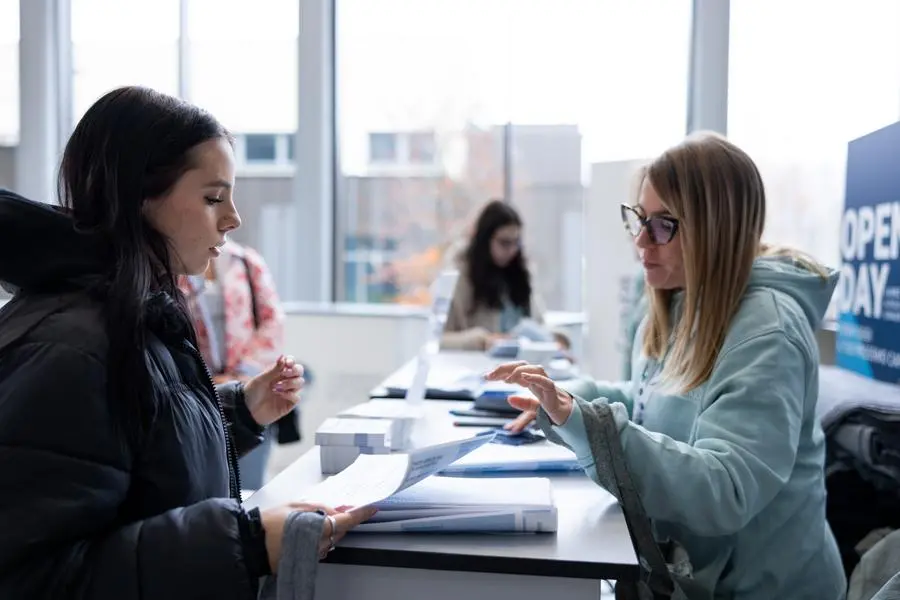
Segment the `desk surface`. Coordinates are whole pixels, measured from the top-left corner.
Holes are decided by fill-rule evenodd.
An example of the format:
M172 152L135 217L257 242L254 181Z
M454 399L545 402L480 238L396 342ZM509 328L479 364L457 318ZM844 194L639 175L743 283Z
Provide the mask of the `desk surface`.
M580 473L550 476L559 517L558 533L554 534L394 534L350 533L327 559L331 563L578 578L627 580L636 578L638 571L636 559L622 512L613 497ZM247 500L247 505L265 508L298 499L298 490L306 489L322 480L318 448L314 447ZM425 403L425 417L414 429L413 443L420 446L469 437L481 429L453 427L448 409L461 407L457 401L435 401Z

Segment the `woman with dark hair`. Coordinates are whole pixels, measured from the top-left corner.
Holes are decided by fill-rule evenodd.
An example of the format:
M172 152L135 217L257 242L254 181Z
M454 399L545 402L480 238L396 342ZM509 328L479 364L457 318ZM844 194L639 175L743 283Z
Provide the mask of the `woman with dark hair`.
M457 260L460 273L445 326L441 346L446 349L477 350L489 349L495 341L508 337L524 317L543 324L543 308L537 294L532 288L531 277L521 243L522 221L518 213L510 204L500 200L492 200L486 204L478 216L471 239Z
M452 350L488 350L498 341L509 337L524 318L543 325L544 321L543 303L531 284L531 276L522 246L522 218L510 204L501 200L490 200L479 213L470 241L456 258L459 275L441 341L441 348ZM565 335L553 332L553 336L564 349L569 345Z
M211 115L189 104L144 88L129 87L112 91L97 101L81 119L65 149L60 174L61 207L50 207L0 190L0 280L17 293L0 313L0 449L0 598L256 598L258 578L278 568L285 521L293 511L321 511L320 516L302 521L313 528L311 556L323 556L346 531L369 516L369 511L342 512L300 504L260 512L242 508L237 457L257 445L262 428L293 409L303 382L301 369L285 356L248 381L215 386L197 348L197 340L175 277L203 273L240 220L233 201L234 161L231 136Z

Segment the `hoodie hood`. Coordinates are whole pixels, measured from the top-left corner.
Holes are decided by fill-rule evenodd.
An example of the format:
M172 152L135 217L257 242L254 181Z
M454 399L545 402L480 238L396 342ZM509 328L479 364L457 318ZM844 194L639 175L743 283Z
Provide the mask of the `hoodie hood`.
M816 329L820 326L839 279L839 272L822 266L825 276L812 271L797 260L789 257L771 256L756 259L752 268L748 289L757 288L766 288L778 291L791 297L799 304L811 326Z
M109 264L108 245L102 242L99 235L77 232L72 216L64 209L28 200L8 190L0 189L0 285L12 293L19 290L52 292L63 291L84 286L87 281L95 280L106 272Z

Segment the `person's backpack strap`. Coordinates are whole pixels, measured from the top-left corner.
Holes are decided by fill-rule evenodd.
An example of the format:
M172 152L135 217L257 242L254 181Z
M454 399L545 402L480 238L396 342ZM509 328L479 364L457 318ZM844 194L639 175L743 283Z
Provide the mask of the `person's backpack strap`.
M618 430L609 404L597 402L589 404L590 415L585 415L593 425L599 425L600 431L591 432L591 443L598 479L603 486L619 500L642 574L642 580L635 586L624 582L616 585L618 599L665 599L685 600L686 596L673 577L662 551L653 534L651 523L627 467ZM544 427L550 422L544 410L538 413Z
M597 406L604 429L605 451L618 489L618 496L632 541L642 567L647 573L648 578L646 583L655 597L672 598L684 597L673 579L661 550L653 534L650 520L647 516L626 464L618 430L611 409L607 403Z
M278 444L287 444L297 442L302 440L302 435L300 430L299 417L299 411L295 408L277 420L275 423L277 430L277 440ZM251 304L251 308L253 316L254 328L258 330L260 325L260 318L258 309L257 296L253 280L251 269L249 262L245 256L240 256L246 272L249 287Z
M245 269L249 287L251 305L252 315L253 315L254 329L259 329L260 323L260 319L258 310L257 297L252 275L252 271L249 262L246 257L243 255L239 258L243 263Z

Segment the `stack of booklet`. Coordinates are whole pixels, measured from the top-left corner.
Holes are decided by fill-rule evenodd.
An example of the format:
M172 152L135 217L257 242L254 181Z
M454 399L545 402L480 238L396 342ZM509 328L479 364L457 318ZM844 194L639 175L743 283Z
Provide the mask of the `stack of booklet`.
M406 400L377 399L365 402L354 406L343 411L336 416L340 418L389 420L392 424L391 431L391 448L400 450L408 448L411 442L412 431L416 421L424 415L420 407Z
M358 418L334 418L326 419L316 431L315 442L320 448L321 473L332 474L338 473L350 465L361 455L385 455L390 453L392 449L394 430L393 422L389 420Z
M487 432L474 437L399 453L383 454L360 454L349 467L310 489L300 500L334 506L375 506L380 510L372 519L354 531L366 532L553 532L557 530L558 518L550 481L545 478L491 478L441 477L435 475L460 459L489 443L495 437L495 432Z
M349 408L333 418L327 419L316 431L315 441L320 448L320 460L323 474L335 474L348 467L360 454L385 454L407 448L410 444L412 430L415 422L421 415L423 411L403 400L374 400Z

